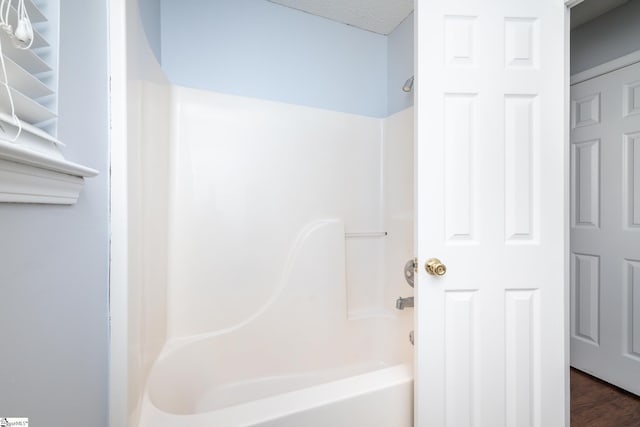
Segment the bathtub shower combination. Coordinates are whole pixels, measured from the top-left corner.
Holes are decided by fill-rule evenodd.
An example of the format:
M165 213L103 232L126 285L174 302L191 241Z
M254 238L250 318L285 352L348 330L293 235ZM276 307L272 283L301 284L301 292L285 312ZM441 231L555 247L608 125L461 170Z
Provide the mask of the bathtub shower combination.
M375 318L349 320L345 284L344 247L344 227L340 220L320 220L305 227L297 237L285 262L282 275L271 297L249 318L223 331L180 340L166 349L151 374L144 406L148 409L144 414L147 425L210 426L348 426L357 420L358 424L376 426L411 425L412 374L410 365L400 352L377 347L376 335L388 335L387 345L397 345L392 336L396 327L393 319Z
M163 286L165 299L151 299L151 290L138 297L147 307L137 320L144 335L136 408L140 427L284 426L411 426L413 418L412 345L408 337L413 326L413 310L396 308L398 296L410 296L412 290L405 281L404 265L412 255L413 240L412 195L412 108L382 119L166 85L140 82L142 125L150 128L144 135L159 136L158 123L168 123L166 144L143 142L139 155L142 195L163 203L143 203L153 221L140 223L142 236L151 236L140 251L148 288Z

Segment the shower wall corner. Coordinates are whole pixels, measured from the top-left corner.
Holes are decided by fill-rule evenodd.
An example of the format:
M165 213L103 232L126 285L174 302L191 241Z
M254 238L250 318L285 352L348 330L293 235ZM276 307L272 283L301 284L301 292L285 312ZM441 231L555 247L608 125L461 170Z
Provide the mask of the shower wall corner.
M165 330L164 299L166 284L166 266L167 178L166 168L168 159L170 88L162 70L150 49L140 21L138 0L117 0L109 2L110 62L110 109L111 113L110 134L110 294L109 298L110 338L109 426L137 426L138 412L148 373L164 342Z

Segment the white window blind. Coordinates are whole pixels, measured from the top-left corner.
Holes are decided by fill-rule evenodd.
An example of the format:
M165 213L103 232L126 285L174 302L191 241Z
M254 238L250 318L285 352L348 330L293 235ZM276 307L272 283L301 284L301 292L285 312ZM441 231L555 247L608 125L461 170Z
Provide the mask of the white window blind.
M15 38L0 28L0 41L5 62L7 82L9 86L15 109L15 114L22 122L23 130L56 143L57 121L57 95L58 43L58 19L59 13L57 1L47 1L25 0L24 4L33 29L33 43L29 49L21 49L15 46ZM0 87L0 119L4 133L0 130L0 136L10 140L16 133L9 94L5 87ZM9 13L9 21L15 33L18 19L17 2L13 1Z
M24 0L24 9L33 30L33 40L28 50L19 35L25 33L18 31L19 1L13 0L9 8L0 9L0 42L6 73L0 73L0 202L75 204L84 184L84 178L97 175L97 171L64 159L61 149L64 144L57 139L58 109L59 31L60 0ZM8 0L0 0L6 6Z

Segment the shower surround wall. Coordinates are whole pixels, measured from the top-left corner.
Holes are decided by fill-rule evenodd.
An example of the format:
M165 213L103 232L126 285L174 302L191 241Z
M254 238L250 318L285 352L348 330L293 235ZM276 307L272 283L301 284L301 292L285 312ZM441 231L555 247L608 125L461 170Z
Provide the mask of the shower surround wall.
M220 334L254 317L277 295L285 264L300 237L324 221L331 237L331 249L309 264L307 286L332 272L343 278L330 286L345 295L345 306L332 302L337 314L356 323L373 319L396 327L379 329L360 338L377 347L375 356L383 354L394 360L406 359L412 352L406 335L412 327L412 310L399 311L393 306L398 295L411 296L411 290L403 281L402 265L412 256L413 109L388 116L386 77L394 67L396 75L411 75L407 60L388 65L386 49L401 42L402 36L388 43L387 38L270 4L286 13L322 21L321 30L340 26L348 54L338 68L344 71L360 60L352 40L369 40L377 49L360 71L373 74L375 82L359 92L352 83L329 90L337 78L315 72L302 77L307 86L293 86L284 74L266 83L279 91L304 94L303 106L175 86L168 82L142 32L137 0L122 2L126 13L127 38L116 52L127 50L125 106L113 110L126 112L125 135L119 139L116 124L112 141L112 307L112 383L111 406L112 425L136 425L151 367L165 351L185 341ZM388 231L388 237L344 240L343 232ZM297 56L283 51L280 56L265 59L295 68ZM222 68L230 69L243 63L249 53L236 52ZM336 66L330 45L314 53L323 61ZM168 38L166 2L162 2L162 39ZM267 2L198 2L235 7ZM363 75L341 73L340 84L358 81ZM316 96L342 93L323 107ZM187 46L205 46L205 38L190 38ZM128 385L119 384L121 368L128 372ZM308 317L308 323L322 326L323 316ZM193 25L189 17L199 8L191 7L192 13L175 15ZM124 348L117 341L118 332L129 337ZM143 9L158 13L156 6L143 0ZM204 72L201 66L183 66L185 71ZM260 79L261 73L249 72L244 77ZM343 108L348 97L355 111ZM367 90L373 98L356 99ZM159 24L150 34L157 39ZM299 24L289 30L305 31ZM285 324L301 320L286 318Z
M128 264L129 394L130 425L135 426L150 369L161 354L186 342L223 334L234 336L234 331L256 320L273 342L290 342L289 346L263 346L271 358L291 366L294 342L300 371L321 354L311 343L325 342L323 361L336 360L400 363L410 361L411 347L406 335L412 328L412 310L396 311L395 298L412 294L402 277L403 263L412 256L413 217L412 192L412 108L383 119L379 119L147 82L130 82L132 144L129 148ZM385 237L345 239L345 232L389 232ZM285 303L281 316L264 315ZM353 332L366 327L368 332L356 334L359 344L353 347ZM354 323L346 332L331 325L346 325L345 321ZM368 328L377 321L382 327Z
M394 198L412 193L408 182L400 183L395 174L405 175L411 163L391 165L385 162L384 154L400 156L410 150L410 122L404 140L384 140L389 120L176 87L173 91L172 182L170 224L168 304L169 338L175 338L226 330L246 321L272 300L284 278L288 258L303 230L317 220L336 220L344 230L336 246L343 248L344 256L328 247L325 259L319 259L308 274L316 275L330 263L346 263L348 317L395 316L394 294L409 290L392 283L402 284L402 260L393 269L389 281L385 281L385 247L398 239L404 243L403 257L410 258L410 200L384 210L384 188ZM389 212L405 225L386 237L345 238L344 233L387 232L384 214Z
M111 204L110 208L111 258L109 301L111 340L110 345L109 426L137 426L139 409L151 365L155 362L166 339L166 280L168 217L168 186L169 126L170 86L147 43L139 15L138 0L123 0L110 2L111 43L111 123L110 170Z
M386 368L410 369L413 351L407 335L413 326L413 311L395 309L397 295L412 293L403 278L403 265L412 255L413 218L412 191L413 108L382 119L173 86L167 103L171 106L167 200L168 208L166 316L154 325L166 328L166 342L149 374L141 404L142 427L164 424L197 427L224 419L243 405L264 407L266 400L290 392L313 394L319 384L367 374ZM142 284L159 287L164 270L158 264L163 248L146 243L139 258ZM403 375L374 388L384 394L401 382L404 392L394 413L402 414L399 426L411 425L410 376ZM313 417L308 408L322 408L325 414L318 425L344 425L341 416L322 399L306 403L295 419ZM137 155L149 172L155 168L147 156L160 147L146 143ZM250 413L257 425L281 419L283 413ZM354 410L349 417L356 422L371 419L371 413ZM152 235L153 225L141 223L140 242ZM144 216L157 225L164 214L148 209ZM352 397L369 393L359 389L338 405L353 405ZM150 109L155 115L163 99L156 96ZM159 172L166 157L155 155ZM157 85L146 85L143 91L156 91ZM154 274L158 280L155 285L147 279ZM153 304L140 298L139 303L148 307ZM351 236L371 232L373 236Z
M236 350L245 355L244 346L258 345L261 336L270 342L249 352L304 372L318 366L335 369L343 363L376 366L410 363L412 350L408 338L413 319L413 310L396 311L395 298L413 293L403 279L402 265L412 256L413 216L412 192L413 108L382 119L147 82L130 82L131 139L138 142L129 147L128 313L129 317L129 425L136 426L138 411L149 399L142 399L153 364L185 345L217 337L236 342ZM348 238L344 233L387 232L387 236ZM245 372L237 366L215 367L229 371ZM268 372L268 366L260 367L260 357L255 361L258 372ZM258 328L254 338L237 339Z

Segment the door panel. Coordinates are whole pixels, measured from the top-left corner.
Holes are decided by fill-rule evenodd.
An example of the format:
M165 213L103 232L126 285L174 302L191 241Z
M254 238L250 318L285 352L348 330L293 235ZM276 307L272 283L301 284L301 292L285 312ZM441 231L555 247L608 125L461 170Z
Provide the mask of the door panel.
M416 286L416 427L468 426L564 426L567 370L565 300L566 228L569 208L565 204L568 151L565 142L565 7L561 0L416 0L416 206L417 254L421 265ZM428 275L422 265L430 257L439 257L447 266L446 275L439 277Z
M575 85L571 87L572 125L571 135L572 173L571 283L572 301L571 326L571 365L640 395L640 265L640 64L636 64Z

